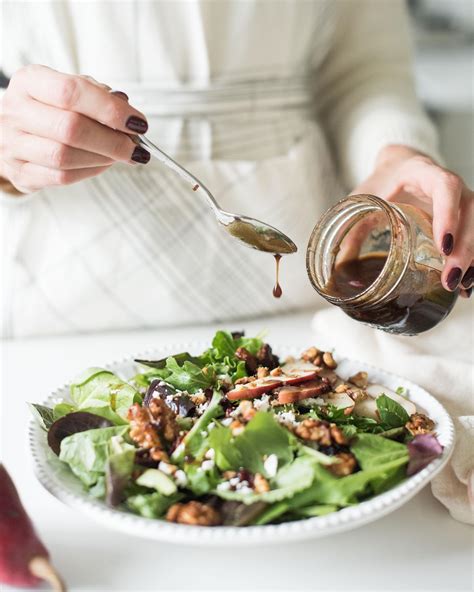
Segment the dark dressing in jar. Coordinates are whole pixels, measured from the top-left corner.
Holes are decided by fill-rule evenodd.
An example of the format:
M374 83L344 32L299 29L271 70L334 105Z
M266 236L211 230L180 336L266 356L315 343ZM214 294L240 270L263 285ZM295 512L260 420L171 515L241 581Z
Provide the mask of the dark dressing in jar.
M373 195L353 195L340 201L324 215L314 229L309 241L306 258L308 274L313 287L329 302L339 307L352 318L388 332L405 335L415 335L433 328L449 314L455 304L459 291L449 292L442 286L441 274L445 261L433 242L432 221L427 213L412 205L389 203Z

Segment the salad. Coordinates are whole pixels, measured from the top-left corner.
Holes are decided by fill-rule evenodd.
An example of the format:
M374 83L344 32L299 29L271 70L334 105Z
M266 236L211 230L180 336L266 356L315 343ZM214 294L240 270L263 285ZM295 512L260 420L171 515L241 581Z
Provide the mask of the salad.
M434 421L416 409L401 388L394 392L378 384L371 384L365 371L345 379L338 375L334 355L311 346L298 357L281 360L261 337L247 337L242 333L217 331L209 348L197 356L182 352L161 360L136 360L138 373L127 382L107 369L90 368L70 386L70 401L60 401L53 407L31 405L46 434L51 450L65 463L90 494L113 507L149 518L191 525L265 525L320 516L359 503L397 485L441 455L442 447L436 438Z

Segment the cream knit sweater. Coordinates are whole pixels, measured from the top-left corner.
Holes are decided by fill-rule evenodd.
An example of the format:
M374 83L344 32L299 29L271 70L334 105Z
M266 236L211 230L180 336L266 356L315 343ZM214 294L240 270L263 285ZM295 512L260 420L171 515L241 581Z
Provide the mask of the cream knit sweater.
M132 102L149 116L151 137L200 175L226 208L266 220L287 232L299 245L299 254L283 262L284 297L278 302L271 298L273 267L264 255L237 247L219 233L210 215L181 182L155 162L143 167L117 166L101 177L73 186L40 192L24 199L4 196L0 205L2 280L2 334L12 336L127 328L234 319L317 305L317 299L305 276L304 253L310 230L324 209L369 174L380 149L389 144L405 144L433 155L436 149L435 133L416 100L411 73L409 28L402 0L116 0L112 1L48 0L37 2L2 0L2 68L8 76L27 63L42 63L62 71L87 74L128 93Z

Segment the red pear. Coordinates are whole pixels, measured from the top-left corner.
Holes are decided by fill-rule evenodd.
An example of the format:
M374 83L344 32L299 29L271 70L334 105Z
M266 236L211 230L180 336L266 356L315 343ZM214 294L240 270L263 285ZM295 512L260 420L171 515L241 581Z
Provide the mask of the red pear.
M40 584L42 580L47 580L57 592L61 592L65 590L64 584L49 562L49 553L36 534L33 525L22 504L14 484L4 466L0 462L0 582L11 585L32 587Z

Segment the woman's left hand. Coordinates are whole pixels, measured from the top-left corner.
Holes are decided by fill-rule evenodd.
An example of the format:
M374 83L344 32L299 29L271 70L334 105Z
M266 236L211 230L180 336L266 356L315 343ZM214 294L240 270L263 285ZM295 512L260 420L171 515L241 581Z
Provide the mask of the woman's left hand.
M372 194L387 200L418 204L432 213L434 240L439 250L446 258L446 264L442 274L442 282L446 289L453 291L460 286L462 296L467 297L471 296L474 279L474 192L470 190L458 175L440 166L427 156L405 146L388 146L379 152L374 172L351 193L354 194Z

